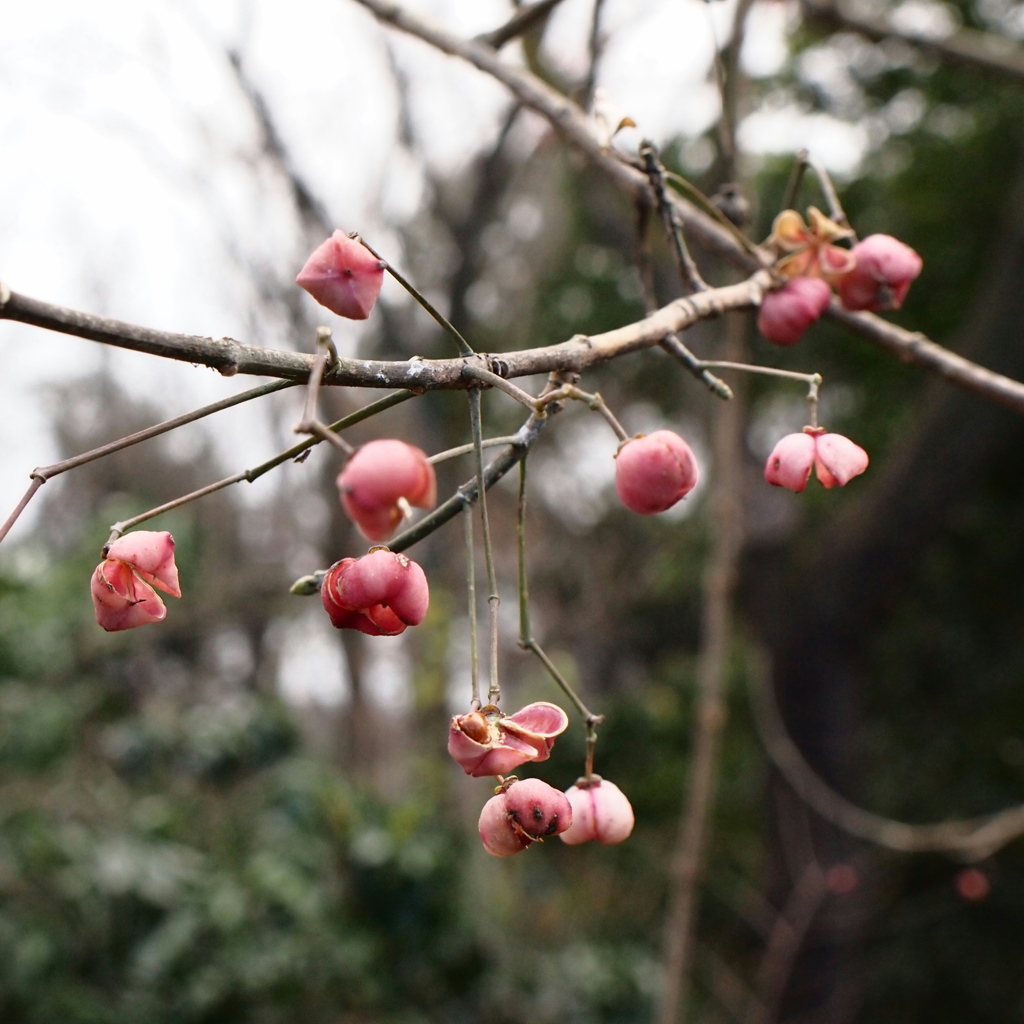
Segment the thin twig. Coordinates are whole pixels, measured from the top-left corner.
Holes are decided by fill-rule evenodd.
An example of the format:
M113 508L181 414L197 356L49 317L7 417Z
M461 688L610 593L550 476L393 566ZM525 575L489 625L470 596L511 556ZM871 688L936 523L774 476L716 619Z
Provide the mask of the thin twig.
M442 452L429 457L427 461L434 465L475 451L476 445L472 442ZM515 434L501 437L483 439L482 444L484 448L513 444L517 441Z
M688 250L680 222L677 217L675 209L668 201L664 180L664 170L653 142L646 140L640 146L640 153L666 237L672 250L684 288L689 292L697 292L706 290L708 286L703 280Z
M809 168L813 171L826 200L829 210L829 216L836 224L852 229L835 187L827 170L822 162L807 151L803 151L801 155ZM855 234L852 241L856 241Z
M494 372L472 364L467 364L463 371L465 377L485 383L505 393L527 408L532 412L537 411L537 400L527 392Z
M319 390L324 372L328 365L337 361L337 353L331 338L331 331L325 327L318 327L316 336L317 352L307 385L304 406L300 421L294 429L296 433L307 433L333 445L347 460L356 449L320 420L316 416Z
M592 713L534 638L532 632L529 610L529 597L526 549L527 459L520 461L517 520L518 585L520 629L519 646L533 653L576 708L583 719L586 730L586 757L584 777L589 780L593 772L593 757L597 736L596 728L604 721L604 716Z
M809 151L802 148L797 154L788 181L782 204L782 209L794 209L802 182L809 165Z
M591 16L590 27L588 38L588 66L582 86L577 94L582 108L588 109L592 106L598 75L598 70L605 43L605 38L601 32L601 28L604 0L594 0Z
M463 512L477 500L478 489L476 476L458 488L452 496L414 525L389 541L388 546L392 551L399 552L406 550L434 532L455 516ZM516 434L516 439L487 465L484 476L485 488L489 489L522 459L536 440L547 421L547 417L532 415Z
M730 234L740 247L754 259L759 257L758 247L699 189L680 174L662 168L663 175L665 180L682 188L693 202L706 214L714 219Z
M637 214L635 232L635 260L647 311L652 314L657 308L657 302L647 229L650 218L650 208L647 202L638 200L636 204ZM660 347L679 362L690 374L703 383L712 393L725 400L732 399L732 391L722 380L707 370L699 367L697 358L683 343L676 332L669 332L660 343Z
M115 523L111 527L106 545L107 547L127 531L140 524L167 512L218 491L233 484L247 480L246 471L242 471L172 500L129 519Z
M471 695L470 706L472 710L477 710L481 707L479 680L479 653L476 590L475 551L473 531L473 515L463 515L467 565L467 595L470 648L471 683Z
M0 529L0 543L5 538L15 523L36 493L45 481L43 477L37 476L33 476L29 486L13 511Z
M379 260L381 264L415 300L442 328L448 335L454 339L461 355L473 355L474 351L462 335L429 301L425 296L392 265L378 253L357 233L353 233L349 236L358 241L374 255Z
M661 347L674 358L697 379L703 383L713 394L724 400L731 400L733 396L733 391L725 382L709 371L681 340L676 333L669 333L661 343Z
M498 50L512 40L526 33L545 20L550 13L562 0L537 0L539 1L520 8L505 24L494 30L477 36L474 41L484 44Z
M131 527L238 482L252 482L283 463L292 460L300 461L306 452L322 440L329 440L339 431L351 426L415 396L411 391L400 391L371 403L359 410L323 428L328 437L314 437L297 444L255 467L232 475L129 519L112 525L108 545ZM347 455L355 450L346 444Z
M44 482L58 475L108 455L205 417L251 400L294 386L294 381L275 381L241 393L178 416L78 455L44 467L37 467L30 475L32 483L17 506L0 529L0 543L5 538L29 502Z
M773 367L718 360L699 360L698 365L702 367L712 367L720 369L729 369L744 372L801 381L811 386L820 386L823 380L820 374L791 371Z
M482 438L481 397L479 387L469 391L471 429L475 447L478 503L480 511L483 544L488 585L489 631L489 678L488 703L499 704L501 694L498 671L499 620L498 615L500 600L492 546L486 493Z

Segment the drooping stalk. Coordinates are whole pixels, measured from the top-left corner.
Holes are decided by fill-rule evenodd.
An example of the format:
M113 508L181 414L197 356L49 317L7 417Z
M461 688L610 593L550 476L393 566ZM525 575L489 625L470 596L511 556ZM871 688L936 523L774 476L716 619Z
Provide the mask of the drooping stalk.
M500 604L490 531L484 470L480 388L471 388L469 394L471 427L475 448L478 504L480 511L483 543L488 585L489 629L489 679L488 702L497 705L501 695L498 668L498 610Z
M520 462L517 514L518 590L519 602L520 634L519 643L520 647L533 653L576 708L583 719L586 730L586 750L585 777L589 780L593 772L594 749L597 738L597 728L604 720L604 716L591 712L541 647L532 635L529 611L529 598L525 535L526 507L526 458Z

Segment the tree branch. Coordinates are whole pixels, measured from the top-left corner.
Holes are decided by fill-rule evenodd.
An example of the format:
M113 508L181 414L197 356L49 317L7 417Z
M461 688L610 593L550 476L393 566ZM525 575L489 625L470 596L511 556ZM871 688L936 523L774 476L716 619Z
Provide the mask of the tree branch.
M523 104L545 117L559 134L611 178L626 194L642 202L652 202L646 176L628 157L603 146L587 117L574 103L529 72L502 62L493 50L478 43L462 39L406 11L391 0L353 0L372 11L378 19L427 42L444 53L460 57L504 84ZM828 314L868 340L897 354L901 359L940 374L950 382L1024 413L1024 385L975 365L920 335L911 333L870 314L844 311L834 302ZM734 265L749 270L759 262L744 251L728 231L682 197L671 194L670 199L690 235L705 249L715 253ZM763 253L759 261L765 266L771 260Z
M590 366L659 344L668 335L683 331L700 320L729 311L757 306L771 281L765 270L740 283L678 299L642 320L590 338L579 334L561 344L493 355L434 360L414 357L406 361L340 359L324 374L323 385L380 388L406 388L417 391L466 389L478 383L463 373L466 365L478 365L505 378L562 371L581 372ZM159 331L55 306L8 291L6 302L0 294L0 319L9 319L153 355L209 366L227 375L243 373L307 382L315 356L249 345L227 338L218 339ZM1024 386L1020 395L1024 409Z
M475 37L475 41L498 50L513 39L524 34L543 22L551 12L562 0L537 0L539 1L521 8L505 24L494 30Z
M962 27L945 37L936 36L913 30L902 30L894 26L888 18L876 18L853 12L848 3L829 0L802 0L802 9L808 20L833 28L851 30L876 42L891 38L900 39L920 49L956 63L972 66L1019 81L1024 77L1024 50L1015 42L1002 36Z

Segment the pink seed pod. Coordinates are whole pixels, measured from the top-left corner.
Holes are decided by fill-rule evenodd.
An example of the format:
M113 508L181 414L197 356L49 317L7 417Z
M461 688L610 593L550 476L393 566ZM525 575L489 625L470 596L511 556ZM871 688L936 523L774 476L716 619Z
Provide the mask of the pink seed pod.
M858 243L851 251L856 261L853 269L838 278L837 287L842 304L849 310L886 310L897 309L901 306L914 279L918 277L923 267L923 260L914 250L894 237L883 234L875 234Z
M821 278L795 277L777 290L766 294L762 301L757 321L758 328L768 340L780 346L789 346L798 342L806 331L821 315L829 304L832 292L828 284Z
M642 435L623 443L616 456L616 490L624 505L638 514L649 515L666 511L689 493L698 482L698 472L696 460L688 444L675 433L667 430L659 430L647 435Z
M369 442L355 452L337 479L340 500L345 512L367 538L376 542L388 539L402 522L404 515L399 503L401 498L417 508L431 508L436 502L436 477L433 467L422 450L399 440L382 439Z
M765 479L770 484L784 487L798 493L804 491L813 467L819 480L827 488L845 485L849 480L865 471L869 463L868 455L862 448L842 435L825 433L823 428L805 427L802 433L787 435L779 441L768 458L765 467Z
M634 814L628 799L616 785L596 775L591 775L589 784L586 779L581 779L566 792L573 814L572 825L559 836L567 844L574 845L595 839L599 842L607 845L619 843L628 838L634 827Z
M95 568L90 585L97 623L107 631L120 631L163 620L167 609L153 587L180 598L178 572L174 560L174 541L169 532L137 531L118 539L106 549L106 559Z
M542 761L548 759L555 740L568 726L568 717L562 708L547 702L535 702L506 717L494 704L451 719L449 731L448 752L467 774L476 777L507 774L527 761Z
M539 779L513 780L485 804L479 820L479 832L485 848L491 855L499 857L513 856L533 843L563 832L572 825L573 809L566 795Z
M358 320L367 319L381 290L384 273L383 263L358 241L349 237L337 229L333 234L313 252L296 278L296 283L310 294L319 303L342 317Z
M403 555L379 548L358 559L344 558L329 569L321 587L322 602L334 626L338 628L352 628L371 635L399 635L410 625L418 625L426 615L429 604L429 586L421 567Z

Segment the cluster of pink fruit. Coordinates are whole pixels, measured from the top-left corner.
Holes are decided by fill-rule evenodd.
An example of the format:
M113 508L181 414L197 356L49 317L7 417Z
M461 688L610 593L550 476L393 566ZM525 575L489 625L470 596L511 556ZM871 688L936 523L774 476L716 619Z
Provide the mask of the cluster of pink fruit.
M843 307L852 311L876 311L896 309L901 306L913 280L920 274L923 264L919 254L892 236L881 234L871 235L849 249L836 245L836 241L852 238L853 232L811 207L809 213L810 227L795 210L785 210L776 217L768 244L786 255L776 264L776 271L787 281L782 287L763 297L758 318L759 331L769 340L780 346L794 345L828 307L835 287Z
M497 857L511 856L554 834L570 845L595 839L604 844L619 843L631 834L635 820L629 801L617 786L590 772L564 793L538 779L519 780L507 773L526 762L547 760L556 738L569 724L565 711L553 704L538 701L509 716L492 704L451 718L448 751L470 776L496 776L500 784L481 812L479 830L486 851ZM922 264L916 253L889 236L873 235L849 251L831 243L852 234L811 208L811 228L792 210L777 217L771 243L789 254L776 265L787 284L764 298L758 323L763 333L778 344L793 344L829 304L833 284L848 309L897 308ZM344 558L328 569L319 592L332 625L374 635L396 635L426 618L430 589L422 568L402 554L378 545L360 558ZM396 439L370 441L355 452L337 479L340 501L347 515L370 541L380 545L394 534L412 506L429 510L436 502L436 477L424 451ZM164 620L167 611L155 588L180 597L173 539L168 532L137 531L110 543L90 582L97 623L110 632ZM615 483L620 500L632 511L648 516L666 511L691 492L698 482L697 462L688 444L672 431L660 430L624 441L616 455ZM337 231L312 254L296 281L328 309L350 319L366 319L377 300L386 265L356 240ZM809 427L782 439L768 458L764 474L770 483L802 492L814 468L824 487L841 486L867 468L867 453L845 437Z
M521 780L506 774L527 761L547 760L556 738L567 728L569 718L559 706L546 702L535 702L506 717L494 704L450 719L448 751L468 775L476 777L497 776L499 783L494 796L485 803L479 821L479 833L486 851L496 857L513 856L536 842L557 835L570 846L593 840L606 844L622 843L632 832L635 817L628 799L617 786L595 774L580 779L564 793L536 778Z

